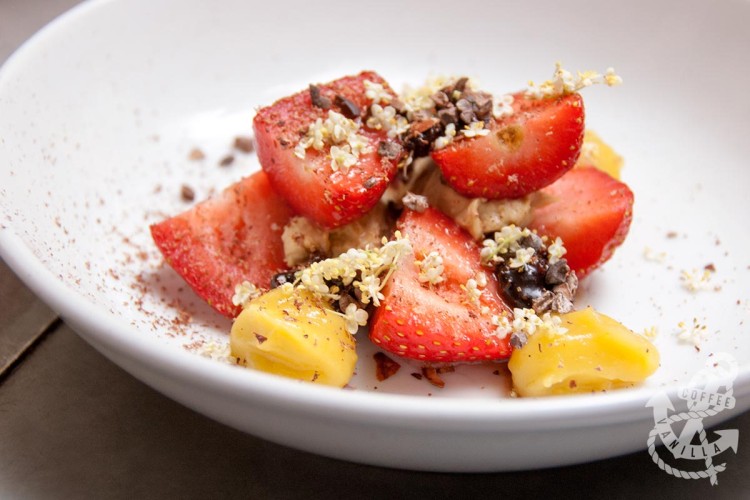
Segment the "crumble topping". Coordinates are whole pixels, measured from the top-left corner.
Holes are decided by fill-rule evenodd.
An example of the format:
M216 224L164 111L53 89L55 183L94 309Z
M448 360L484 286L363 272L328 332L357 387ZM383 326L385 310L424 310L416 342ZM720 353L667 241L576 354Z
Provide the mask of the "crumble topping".
M713 272L710 268L705 268L701 270L696 269L688 270L682 270L680 274L680 280L684 288L691 292L697 292L703 290L711 289L711 279Z
M304 216L293 216L284 227L282 234L282 239L285 263L290 267L303 263L308 261L311 255L329 255L331 245L328 232L320 228Z

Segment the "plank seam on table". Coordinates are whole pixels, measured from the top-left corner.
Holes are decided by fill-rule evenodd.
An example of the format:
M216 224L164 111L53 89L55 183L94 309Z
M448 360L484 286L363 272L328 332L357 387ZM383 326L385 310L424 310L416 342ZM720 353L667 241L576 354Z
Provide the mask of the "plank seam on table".
M34 351L36 347L40 344L54 331L64 324L61 318L58 316L51 321L42 329L40 333L35 336L19 350L14 357L7 362L0 372L0 387L13 371L17 367Z

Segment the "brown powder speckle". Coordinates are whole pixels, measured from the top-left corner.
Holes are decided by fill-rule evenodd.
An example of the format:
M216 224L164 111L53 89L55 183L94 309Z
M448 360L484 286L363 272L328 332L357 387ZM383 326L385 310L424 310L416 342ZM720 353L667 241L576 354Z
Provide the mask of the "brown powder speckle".
M233 145L235 149L248 154L253 152L255 148L253 138L248 136L236 136Z
M183 201L190 202L194 200L195 198L195 193L193 189L189 186L185 184L184 183L181 187L181 192L180 190L181 197Z
M205 154L201 149L197 148L193 148L189 153L188 155L188 159L192 161L199 161L205 159Z
M230 154L225 156L219 161L219 165L223 167L225 167L229 166L233 163L235 159L233 155Z

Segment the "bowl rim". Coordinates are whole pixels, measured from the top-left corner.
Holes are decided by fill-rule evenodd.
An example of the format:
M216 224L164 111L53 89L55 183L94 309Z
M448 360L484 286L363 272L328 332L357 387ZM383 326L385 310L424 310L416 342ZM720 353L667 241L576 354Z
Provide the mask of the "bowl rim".
M289 379L253 370L241 369L216 362L156 341L123 321L118 320L88 300L53 274L25 243L20 235L12 231L13 222L0 226L0 256L27 286L63 318L78 326L78 333L86 339L169 376L206 389L244 400L289 407L315 414L376 422L397 417L401 425L454 425L463 427L470 421L473 429L490 429L510 425L515 429L582 427L642 419L650 414L644 406L652 396L665 392L670 397L675 397L681 386L645 387L612 391L605 394L536 398L435 398L369 391L343 390ZM5 83L34 50L65 27L66 22L109 4L113 0L86 0L58 16L15 50L0 68L0 97ZM734 397L747 397L750 393L750 364L741 365L734 383ZM136 370L125 369L140 379Z

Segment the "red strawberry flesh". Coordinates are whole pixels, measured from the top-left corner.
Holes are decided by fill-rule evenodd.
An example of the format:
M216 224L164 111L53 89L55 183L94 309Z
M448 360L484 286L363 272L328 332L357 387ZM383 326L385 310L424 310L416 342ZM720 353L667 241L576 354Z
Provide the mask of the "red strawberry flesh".
M447 147L432 152L432 157L441 170L446 180L456 191L467 196L493 199L521 197L551 184L572 167L579 155L584 133L584 106L580 94L576 93L557 98L531 99L518 92L514 96L513 115L499 120L490 121L488 135L456 140Z
M193 289L197 294L223 315L233 317L240 313L240 308L232 303L235 287L244 281L249 281L262 290L268 290L273 275L286 270L281 233L293 213L290 207L273 191L265 173L258 172L225 189L218 197L203 202L183 213L151 226L152 237L168 263Z
M492 316L511 313L501 298L496 278L490 271L480 265L479 245L449 218L435 209L430 208L421 213L406 209L397 226L403 235L409 238L415 254L406 256L391 277L383 292L385 297L374 316L369 337L383 349L404 357L432 363L471 362L504 359L511 354L508 338L495 333ZM414 259L421 259L434 250L443 257L445 281L434 285L419 282L419 272ZM477 304L471 301L462 285L481 274L488 281Z
M358 108L362 116L354 120L362 122L373 99L366 98L365 80L381 84L391 95L395 95L380 76L372 72L363 72L358 75L341 78L330 83L313 87L315 91L306 90L280 100L258 111L253 124L256 137L258 158L273 187L298 213L307 217L324 227L333 228L346 224L362 216L375 205L396 173L399 157L388 158L378 153L380 143L387 140L387 132L362 126L357 134L366 138L370 152L360 154L357 163L347 169L333 170L328 147L321 151L308 147L303 160L295 155L295 147L306 134L310 125L320 118L325 120L331 110L347 115ZM319 105L321 100L332 105L328 110L313 104L313 94L319 95L315 100Z
M624 240L628 232L632 219L633 193L626 185L598 169L591 167L581 167L570 171L559 180L542 191L544 204L533 209L530 227L542 235L561 238L567 250L565 256L570 267L582 276L599 266L610 258L615 250Z

